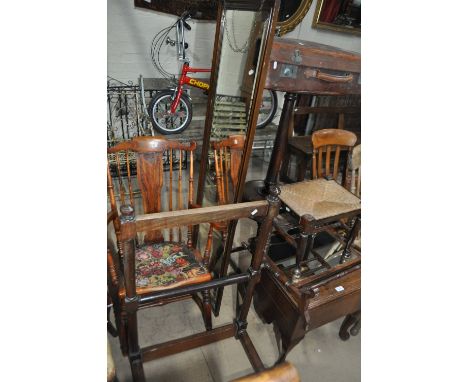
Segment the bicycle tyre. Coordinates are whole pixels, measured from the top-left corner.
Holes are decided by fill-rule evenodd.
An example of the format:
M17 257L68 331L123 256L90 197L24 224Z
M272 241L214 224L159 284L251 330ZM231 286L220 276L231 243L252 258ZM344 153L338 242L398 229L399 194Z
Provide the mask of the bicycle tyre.
M266 127L273 119L275 116L277 110L278 102L276 91L268 89L264 89L264 95L266 91L268 93L271 98L271 107L270 109L264 118L260 118L264 115L259 113L259 115L256 128L258 129L262 129ZM263 104L263 98L262 100L262 106Z
M170 104L172 103L172 98L174 93L171 89L157 93L150 103L148 109L151 121L153 126L156 131L164 135L177 134L183 132L189 125L192 119L192 104L189 98L186 94L182 93L179 104L176 111L180 115L172 115L167 112L170 108Z

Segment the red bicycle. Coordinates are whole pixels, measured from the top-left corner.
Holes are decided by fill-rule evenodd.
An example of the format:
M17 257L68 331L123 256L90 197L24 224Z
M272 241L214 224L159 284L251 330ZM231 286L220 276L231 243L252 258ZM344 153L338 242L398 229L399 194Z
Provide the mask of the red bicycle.
M150 119L155 130L162 134L171 134L180 133L188 127L192 118L192 102L190 97L184 88L185 85L196 87L208 91L210 86L204 81L190 77L187 73L210 73L212 69L206 68L198 68L190 67L190 62L186 55L186 50L189 46L185 41L185 29L192 30L187 21L190 17L189 13L185 12L174 24L160 31L153 39L151 47L151 55L153 63L160 73L167 78L172 80L175 78L163 68L160 62L159 57L162 44L164 43L177 47L178 59L183 62L182 69L180 76L174 87L159 92L151 99L148 109ZM262 128L268 125L274 117L277 109L277 96L275 92L265 88L263 95L263 99L257 122L257 128ZM176 39L171 39L168 35L175 28L176 35Z

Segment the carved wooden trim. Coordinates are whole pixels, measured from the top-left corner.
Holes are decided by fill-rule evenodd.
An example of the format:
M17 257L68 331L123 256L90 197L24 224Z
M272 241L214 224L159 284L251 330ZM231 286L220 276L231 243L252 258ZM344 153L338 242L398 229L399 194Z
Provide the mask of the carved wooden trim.
M312 0L302 0L302 3L292 17L285 21L277 21L276 26L277 36L281 36L295 29L297 25L301 22L307 13L311 5Z
M141 137L136 137L129 141L120 142L120 143L112 147L107 150L108 153L115 153L120 151L129 150L139 153L158 152L162 152L171 149L181 150L188 151L194 151L196 148L196 141L191 141L188 145L177 141L169 140L161 137L143 136L139 136Z

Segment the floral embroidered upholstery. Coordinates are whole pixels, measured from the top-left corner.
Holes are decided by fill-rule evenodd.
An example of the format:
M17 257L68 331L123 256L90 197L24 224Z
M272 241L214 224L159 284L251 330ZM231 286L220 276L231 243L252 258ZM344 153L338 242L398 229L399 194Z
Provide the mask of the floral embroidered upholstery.
M135 259L136 279L137 293L152 291L207 281L211 279L211 275L203 265L198 251L189 249L185 244L169 242L163 242L164 243L147 244L136 249Z

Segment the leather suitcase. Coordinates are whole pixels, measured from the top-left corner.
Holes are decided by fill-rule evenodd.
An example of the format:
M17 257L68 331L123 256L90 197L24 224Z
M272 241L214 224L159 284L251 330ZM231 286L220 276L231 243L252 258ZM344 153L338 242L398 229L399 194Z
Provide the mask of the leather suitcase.
M313 42L286 38L274 38L265 87L273 90L297 93L311 93L319 95L335 95L360 94L360 71L361 63L360 54Z

